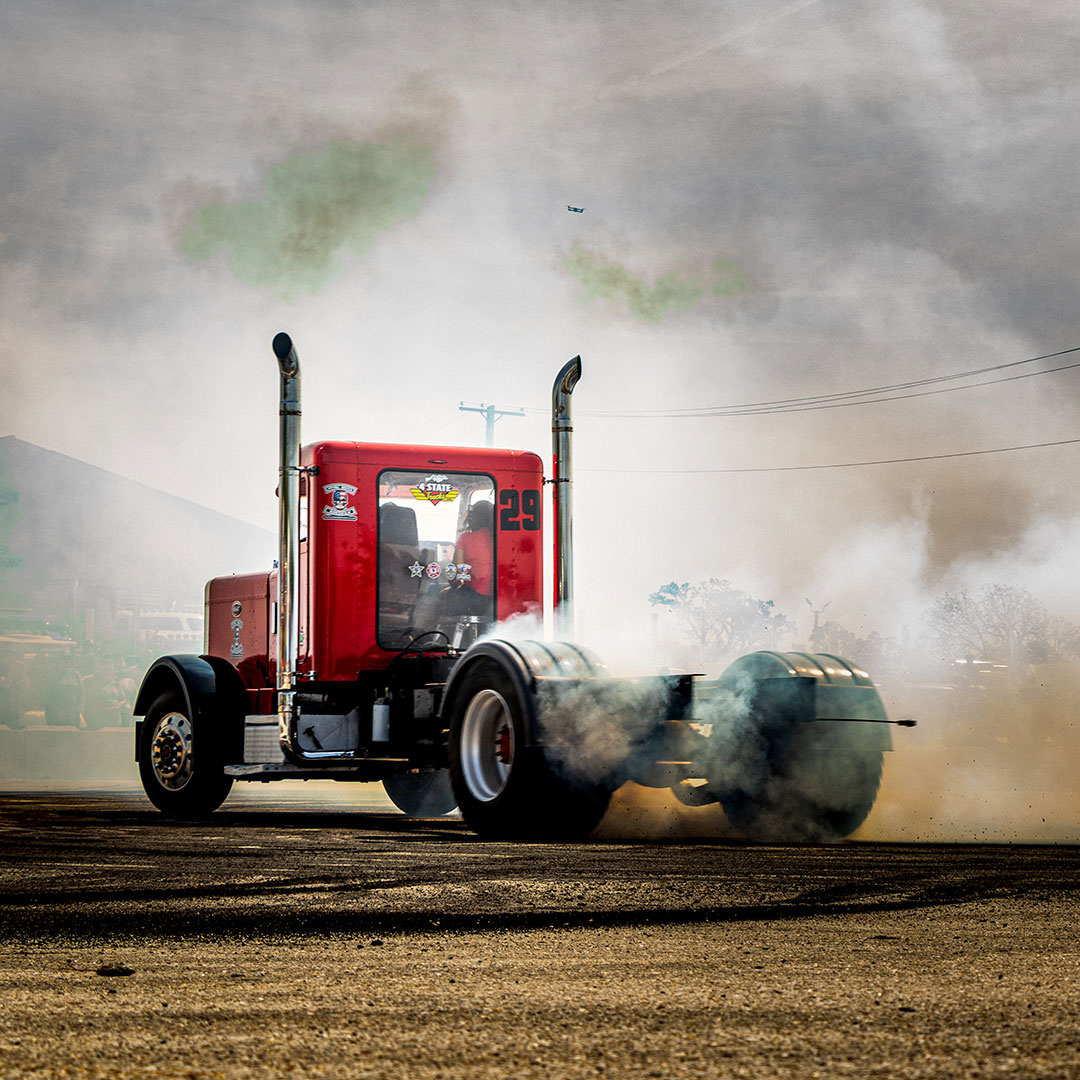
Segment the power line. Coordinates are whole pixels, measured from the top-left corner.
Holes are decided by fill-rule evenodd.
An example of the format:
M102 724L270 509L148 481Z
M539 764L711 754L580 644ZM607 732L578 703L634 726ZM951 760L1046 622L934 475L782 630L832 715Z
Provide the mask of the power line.
M604 468L577 468L577 472L588 473L652 474L667 475L763 473L776 473L849 468L951 459L1077 444L1080 443L1080 438L962 452L896 458L808 465L765 467L699 468L671 468L667 469L633 468L620 469Z
M426 432L425 435L428 438L445 430L450 427L460 424L465 418L461 416L459 412L455 412L455 415L438 427ZM450 409L456 410L457 406L450 406Z
M804 406L824 405L841 400L887 394L891 392L971 378L975 376L1009 369L1080 351L1080 346L1048 354L960 372L857 390L727 406L721 406L682 410L670 410L680 415L691 414L709 415L729 412L737 416L752 411L782 411L786 409L796 410ZM1076 365L1064 365L1061 367L1031 374L1047 374ZM986 380L973 386L999 381L1007 381L1011 377L1001 380ZM964 386L947 389L968 389ZM882 398L879 400L893 400L893 398Z
M456 406L450 405L440 410L430 417L414 427L408 429L411 436L422 432L426 434L434 422L453 410Z
M667 415L691 418L695 416L719 416L764 415L812 411L878 403L882 402L929 396L1044 375L1080 367L1080 361L1041 371L1026 372L1001 378L984 380L961 386L940 387L936 389L856 400L832 400L816 404L778 408L745 409L740 411L717 412L703 411L698 413L660 414L640 414L641 416L650 415Z
M962 390L1072 369L1080 366L1079 362L1039 371L930 390L919 390L915 388L969 379L976 376L1009 369L1079 352L1080 346L1047 354L950 374L855 390L721 406L680 409L652 410L579 410L578 415L585 416L628 418L681 418L765 415L861 405ZM892 393L914 389L914 393ZM536 413L544 410L532 409Z
M836 401L841 399L881 394L951 381L956 381L992 372L1005 370L1080 351L1080 346L1048 354L941 376L930 377L858 390L749 403L740 405L707 407L684 410L670 410L679 413L709 413L721 410L743 410L780 408ZM1064 369L1056 368L1043 373Z

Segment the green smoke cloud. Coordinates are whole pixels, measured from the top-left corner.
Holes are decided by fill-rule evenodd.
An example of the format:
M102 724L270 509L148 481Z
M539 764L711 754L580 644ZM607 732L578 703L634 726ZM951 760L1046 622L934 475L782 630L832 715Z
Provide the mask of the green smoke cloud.
M563 267L583 284L585 301L602 300L624 303L632 317L646 323L658 323L668 312L687 312L704 302L707 294L718 298L747 290L747 283L735 264L730 259L720 258L714 262L710 274L680 276L675 274L660 275L650 285L645 278L635 275L618 263L575 243L563 262Z
M211 200L202 204L180 242L181 251L193 260L206 261L223 249L232 272L241 280L282 295L317 291L338 271L339 253L344 247L361 254L385 231L414 215L425 201L436 170L433 152L424 144L403 138L384 141L336 142L312 152L298 152L270 170L262 197L246 201Z
M726 296L746 291L749 287L746 279L741 271L732 260L722 257L715 260L713 264L713 275L711 287L711 292L714 297Z

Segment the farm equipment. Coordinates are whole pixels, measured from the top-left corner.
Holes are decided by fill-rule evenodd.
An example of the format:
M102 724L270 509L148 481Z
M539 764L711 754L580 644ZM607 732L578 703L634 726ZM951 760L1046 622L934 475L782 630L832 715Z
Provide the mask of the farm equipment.
M554 521L554 622L557 638L572 637L571 396L583 370L578 356L560 370L552 392L553 473L546 480L540 456L516 450L329 442L300 446L300 367L290 336L282 332L272 342L280 374L279 559L271 571L211 579L206 587L205 652L159 657L146 674L136 702L136 755L147 796L166 815L198 818L220 807L234 782L298 778L380 783L405 814L434 817L459 808L466 824L484 838L569 839L586 836L602 818L614 789L627 781L670 790L690 806L720 801L734 826L757 839L830 840L849 835L871 811L891 736L882 702L866 672L835 656L760 651L734 662L717 681L686 674L614 678L590 650L568 641L517 640L506 628L522 616L543 616L544 487L552 486Z

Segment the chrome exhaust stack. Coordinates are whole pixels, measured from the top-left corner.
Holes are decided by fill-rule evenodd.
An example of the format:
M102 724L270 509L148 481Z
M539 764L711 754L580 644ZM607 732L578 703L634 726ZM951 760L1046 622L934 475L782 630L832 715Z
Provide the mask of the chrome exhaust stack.
M280 742L287 754L296 754L296 733L297 719L295 701L298 661L299 615L297 601L299 590L299 560L300 466L299 462L300 420L300 373L298 357L290 336L282 331L274 337L272 347L278 362L280 374L279 439L279 541L277 619L277 694Z
M572 502L572 436L571 395L581 376L582 369L581 356L576 356L562 368L555 380L552 393L553 495L555 526L554 549L555 574L554 581L554 626L556 639L572 639L574 634L573 599Z
M297 352L289 335L282 331L274 337L272 347L279 364L280 376L279 439L279 548L277 604L277 708L280 744L286 758L294 763L319 762L325 765L350 762L367 755L359 750L305 750L300 743L301 708L297 700L299 670L300 478L306 470L300 466L300 370ZM322 715L308 715L307 720L318 721Z

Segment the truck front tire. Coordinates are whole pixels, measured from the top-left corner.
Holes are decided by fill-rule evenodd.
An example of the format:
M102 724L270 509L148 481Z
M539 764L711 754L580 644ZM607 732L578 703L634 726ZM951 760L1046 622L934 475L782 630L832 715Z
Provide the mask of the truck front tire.
M147 711L142 727L138 758L141 779L148 798L163 814L178 818L201 818L209 815L223 803L232 786L232 779L224 774L224 764L210 740L204 746L200 740L204 738L200 718L193 716L180 692L167 691L156 698Z

